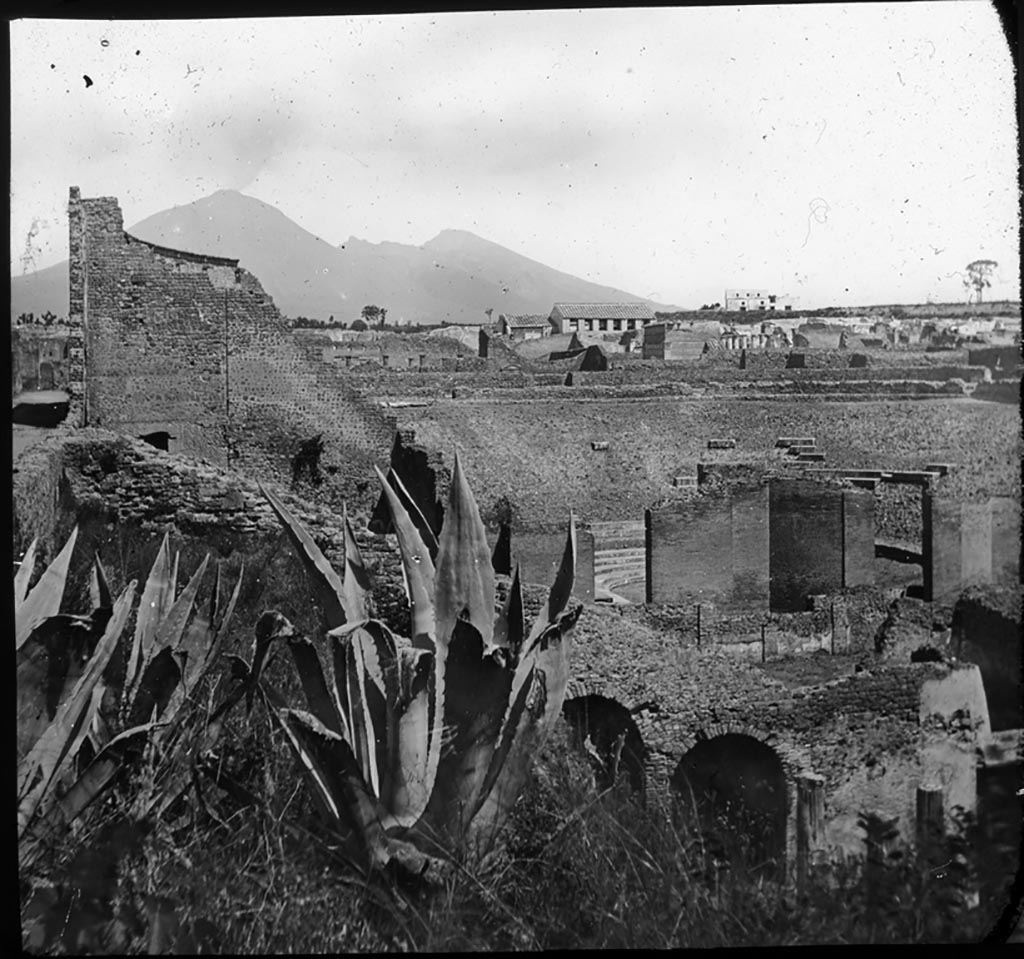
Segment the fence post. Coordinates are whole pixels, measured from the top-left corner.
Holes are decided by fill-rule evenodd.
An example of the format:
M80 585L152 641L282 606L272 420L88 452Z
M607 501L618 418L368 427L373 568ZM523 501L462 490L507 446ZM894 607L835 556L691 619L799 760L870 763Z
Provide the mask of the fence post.
M806 888L809 866L812 853L820 847L824 831L824 777L813 774L804 774L797 778L796 847L796 870L798 894L803 895Z

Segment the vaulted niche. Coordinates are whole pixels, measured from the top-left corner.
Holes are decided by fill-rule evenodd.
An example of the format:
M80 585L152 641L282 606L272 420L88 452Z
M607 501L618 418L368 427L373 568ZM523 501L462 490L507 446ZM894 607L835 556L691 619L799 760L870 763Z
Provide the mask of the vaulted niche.
M600 789L607 788L617 781L625 781L636 793L644 791L644 747L640 733L629 711L615 700L597 695L590 695L566 700L563 706L563 714L572 728L577 745L587 753L594 767L596 783Z
M786 778L782 763L773 749L750 736L730 733L699 741L681 760L671 778L671 787L676 796L682 816L702 831L707 851L721 861L762 874L779 875L784 866L786 842L787 799Z

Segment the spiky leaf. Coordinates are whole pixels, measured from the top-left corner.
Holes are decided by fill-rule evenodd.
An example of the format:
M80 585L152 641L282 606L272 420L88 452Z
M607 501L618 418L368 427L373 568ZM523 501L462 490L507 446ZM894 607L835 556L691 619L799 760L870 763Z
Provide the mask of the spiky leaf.
M116 646L129 614L136 585L133 581L114 604L112 615L87 667L65 702L59 708L52 722L18 767L19 798L26 797L37 778L42 785L42 792L33 792L30 802L22 802L19 808L19 822L28 822L34 814L36 807L55 780L86 718L86 713L93 699L93 692Z
M112 599L105 571L98 554L94 558L94 562L91 570L90 585L90 600L93 609L109 609L112 605Z
M14 579L14 603L16 613L25 599L34 569L38 540L34 538L31 542L22 559Z
M572 595L575 582L575 572L577 547L574 516L570 515L570 522L562 558L555 580L551 588L546 605L535 621L527 640L528 644L532 642L550 625L556 622L558 616L567 605Z
M429 524L415 500L403 483L397 472L392 467L387 474L387 479L397 495L399 500L409 516L427 548L432 560L436 562L439 542L436 533Z
M45 619L58 613L60 609L67 577L70 560L77 537L79 527L75 526L65 545L21 603L16 609L15 618L16 648L20 648L28 638L34 628ZM16 592L19 587L16 580ZM22 585L28 581L23 579Z
M389 766L385 790L382 795L382 805L387 812L383 825L389 829L393 826L408 828L418 821L426 807L435 782L439 752L430 750L431 734L429 704L434 656L430 651L403 646L398 651L398 681L393 691L389 689L388 757Z
M171 561L169 545L169 534L165 534L143 591L136 617L136 626L125 678L125 689L133 693L139 677L155 646L158 627L174 603L176 562Z
M486 534L476 503L465 477L459 458L456 454L448 505L440 537L435 582L435 613L438 645L443 645L451 634L458 619L466 619L478 632L487 646L492 643L494 632L494 605L495 581Z
M401 555L411 613L413 645L433 650L436 632L434 605L435 571L433 560L421 536L396 493L379 469L375 467L389 506Z
M316 596L322 606L325 624L328 629L338 627L346 622L342 581L307 531L276 496L260 484L260 490L277 516L300 557L313 585Z
M310 714L294 709L282 709L273 713L279 720L314 789L314 793L325 811L342 833L350 831L357 837L367 864L381 869L388 861L387 838L380 820L376 799L363 778L359 763L348 743L324 726Z
M510 587L495 625L494 644L508 649L511 663L517 662L525 635L525 616L519 564L517 562Z
M372 583L366 569L348 517L346 505L343 509L343 519L345 554L345 571L342 586L342 602L348 622L361 622L373 617L372 590Z

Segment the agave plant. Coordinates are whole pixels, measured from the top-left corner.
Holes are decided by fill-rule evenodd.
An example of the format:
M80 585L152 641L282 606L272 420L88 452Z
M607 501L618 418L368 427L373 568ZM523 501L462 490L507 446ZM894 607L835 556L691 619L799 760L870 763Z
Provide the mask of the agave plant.
M90 589L93 610L87 617L59 614L78 528L30 592L28 588L37 545L32 542L14 580L18 715L18 821L19 857L23 868L32 862L48 839L84 813L147 744L160 749L164 757L159 790L136 798L133 811L139 817L166 810L188 785L184 761L196 752L182 747L191 731L185 720L191 712L182 708L213 665L238 595L241 577L225 609L222 604L219 568L208 606L192 617L198 591L208 565L209 556L176 598L178 556L171 561L166 535L147 580L137 611L135 629L125 657L115 657L132 610L137 584L133 580L114 601L98 556L93 561Z
M529 632L525 629L523 592L517 567L504 603L496 604L496 583L483 524L457 455L441 534L436 537L397 476L378 473L388 503L401 556L411 617L411 638L399 637L373 615L369 578L346 513L343 519L345 543L344 576L339 576L304 529L275 495L262 490L307 568L324 613L328 669L314 646L277 613L266 613L257 627L265 645L282 638L290 646L309 710L291 709L271 690L269 700L319 800L338 832L354 839L355 851L366 869L394 866L420 874L436 857L486 859L511 808L524 786L531 760L561 710L567 681L570 636L580 608L568 609L575 576L575 532L571 517L563 558L546 603Z

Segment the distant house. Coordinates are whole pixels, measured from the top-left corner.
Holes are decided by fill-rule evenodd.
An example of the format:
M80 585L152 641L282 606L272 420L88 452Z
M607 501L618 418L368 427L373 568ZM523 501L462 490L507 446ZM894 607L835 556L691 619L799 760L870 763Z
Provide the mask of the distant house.
M772 293L762 288L756 289L747 287L738 289L730 289L725 291L725 307L726 311L746 312L751 311L791 311L793 307L793 299L789 296Z
M642 329L655 320L655 315L647 303L555 303L549 317L551 325L559 333L579 332L608 333Z
M513 339L534 339L549 336L553 328L549 318L543 315L524 315L500 314L498 320L498 333Z

